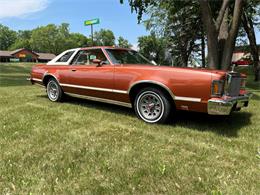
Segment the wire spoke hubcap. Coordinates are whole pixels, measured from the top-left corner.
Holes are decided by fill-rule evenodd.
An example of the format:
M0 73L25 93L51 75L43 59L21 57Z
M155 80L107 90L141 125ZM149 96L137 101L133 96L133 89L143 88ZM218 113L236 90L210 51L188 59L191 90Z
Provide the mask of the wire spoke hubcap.
M50 81L49 85L48 83L47 89L48 95L51 100L56 100L58 96L58 88L57 84L53 81Z
M138 109L140 113L142 116L143 117L150 122L156 121L156 120L161 118L163 110L163 104L161 99L157 94L150 92L149 93L145 93L139 98L138 105Z

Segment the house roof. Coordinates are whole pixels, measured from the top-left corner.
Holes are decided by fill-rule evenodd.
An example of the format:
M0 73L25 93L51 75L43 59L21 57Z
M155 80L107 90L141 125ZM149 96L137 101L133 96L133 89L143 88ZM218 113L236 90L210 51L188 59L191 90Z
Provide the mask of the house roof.
M21 48L13 51L11 51L11 55L13 55L21 51L26 50L36 55L39 55L33 51L29 50L25 48Z
M1 51L0 49L0 56L3 57L14 57L13 55L21 51L25 50L29 51L34 54L36 55L39 60L51 60L56 57L56 55L49 53L40 53L33 51L23 48L20 49L19 49L12 51Z
M56 55L49 53L35 53L39 56L38 59L43 60L51 60L56 57Z
M9 51L0 51L0 56L5 57L12 57L11 52Z

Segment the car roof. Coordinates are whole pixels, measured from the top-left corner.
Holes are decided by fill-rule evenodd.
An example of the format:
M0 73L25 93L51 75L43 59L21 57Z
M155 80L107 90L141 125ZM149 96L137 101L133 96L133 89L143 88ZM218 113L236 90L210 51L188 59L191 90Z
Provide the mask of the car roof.
M89 49L113 49L128 50L133 50L129 48L124 48L113 46L93 46L91 47L87 47L81 48L82 50Z

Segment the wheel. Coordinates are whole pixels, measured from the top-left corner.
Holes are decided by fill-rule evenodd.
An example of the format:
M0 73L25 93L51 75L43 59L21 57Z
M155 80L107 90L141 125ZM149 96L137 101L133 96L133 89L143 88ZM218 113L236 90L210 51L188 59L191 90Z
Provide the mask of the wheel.
M48 81L47 86L47 93L49 100L53 101L54 102L59 102L61 101L63 96L63 92L57 81L54 79L52 78Z
M148 123L163 123L167 122L170 116L172 105L170 100L166 94L160 90L155 88L143 88L137 95L135 99L134 106L135 112L138 117Z

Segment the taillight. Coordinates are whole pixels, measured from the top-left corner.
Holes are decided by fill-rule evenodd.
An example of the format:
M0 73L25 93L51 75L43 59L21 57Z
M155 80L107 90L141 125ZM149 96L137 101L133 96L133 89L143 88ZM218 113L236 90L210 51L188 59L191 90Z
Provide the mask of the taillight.
M224 89L224 81L222 80L213 80L212 83L211 91L211 95L214 97L218 97L222 96Z
M246 78L241 78L240 89L244 90L246 86Z

